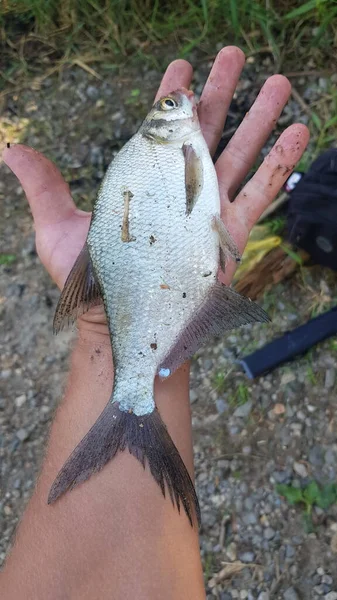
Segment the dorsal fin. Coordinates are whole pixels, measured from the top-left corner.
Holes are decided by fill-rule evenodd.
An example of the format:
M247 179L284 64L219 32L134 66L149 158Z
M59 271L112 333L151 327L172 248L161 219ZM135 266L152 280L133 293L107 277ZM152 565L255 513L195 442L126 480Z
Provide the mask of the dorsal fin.
M65 324L69 324L73 322L81 315L89 310L89 308L100 303L101 295L98 284L96 283L87 244L85 244L68 276L57 305L53 323L53 330L56 334L62 329Z

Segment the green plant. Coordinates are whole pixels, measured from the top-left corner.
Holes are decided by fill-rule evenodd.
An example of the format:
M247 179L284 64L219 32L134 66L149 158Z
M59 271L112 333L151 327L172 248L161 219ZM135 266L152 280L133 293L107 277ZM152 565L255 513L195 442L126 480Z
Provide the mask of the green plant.
M56 62L60 67L71 64L81 64L92 70L91 64L99 61L110 68L112 64L136 58L147 59L153 63L155 54L154 49L160 44L167 44L173 54L188 55L193 48L197 47L207 54L213 52L218 43L236 43L252 55L261 52L271 55L278 69L285 60L289 63L296 55L296 62L305 65L313 51L317 68L326 67L327 61L334 62L331 50L334 45L337 27L337 4L328 0L309 0L303 4L295 0L286 0L282 3L260 0L183 0L179 3L169 3L165 0L86 0L79 2L75 0L3 0L0 7L0 23L2 46L2 58L11 57L1 75L7 83L16 81L18 73L36 72L36 62L46 69L46 64ZM35 63L32 69L32 57Z
M220 371L216 373L212 379L212 386L214 389L220 393L223 393L225 390L225 381L227 377L223 372Z
M8 266L12 264L16 259L16 255L10 254L6 254L2 253L4 254L0 254L0 265L4 265Z
M309 381L311 385L316 385L317 383L317 379L313 369L312 365L307 366L307 370L306 374Z
M287 500L291 505L299 504L303 506L305 511L304 516L304 521L308 530L312 530L313 526L311 516L312 510L315 505L324 510L325 510L337 502L337 483L331 483L320 487L316 481L312 481L302 488L295 487L291 485L279 484L276 487L277 492Z
M286 217L282 215L273 218L267 221L266 224L271 235L282 235L284 232L286 224Z
M245 383L239 383L234 393L230 396L229 401L230 406L235 407L241 406L247 402L249 398L249 390Z
M208 581L211 577L213 573L214 569L214 554L210 552L209 552L205 554L203 561L203 567L205 580Z

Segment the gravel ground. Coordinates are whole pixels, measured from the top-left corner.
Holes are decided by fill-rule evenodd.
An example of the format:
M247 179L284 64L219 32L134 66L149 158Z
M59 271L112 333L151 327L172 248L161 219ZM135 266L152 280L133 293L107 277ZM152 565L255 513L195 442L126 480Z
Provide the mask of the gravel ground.
M317 268L305 269L289 282L280 284L265 296L263 304L272 316L272 325L248 327L233 332L200 351L193 361L191 397L195 438L196 483L202 510L201 548L208 598L262 600L277 598L288 600L315 599L337 600L337 506L333 504L324 510L314 506L310 521L301 507L293 506L277 493L276 484L291 483L294 488L303 488L312 480L322 485L336 480L337 461L336 406L337 343L331 340L321 344L304 357L252 382L247 380L236 360L283 332L305 321L313 309L326 309L337 295L337 278L329 271ZM0 165L0 194L3 216L0 227L3 254L16 256L12 264L1 265L0 314L2 323L0 389L0 559L4 560L17 522L30 495L43 453L45 439L53 413L62 393L73 332L65 332L54 338L50 332L58 292L41 266L35 251L33 226L22 190L7 168ZM24 141L47 154L58 164L68 181L76 201L82 207L90 206L110 157L136 130L150 103L160 75L146 68L115 74L101 72L101 81L75 67L54 78L45 79L32 89L7 96L5 112L0 127L0 136ZM231 109L223 139L225 144L239 119L248 109L271 65L252 61L247 67ZM317 99L326 87L324 80L302 78L300 83L308 100ZM292 100L280 120L277 132L296 118L305 121L296 102ZM196 74L195 87L199 92L209 65L201 63Z

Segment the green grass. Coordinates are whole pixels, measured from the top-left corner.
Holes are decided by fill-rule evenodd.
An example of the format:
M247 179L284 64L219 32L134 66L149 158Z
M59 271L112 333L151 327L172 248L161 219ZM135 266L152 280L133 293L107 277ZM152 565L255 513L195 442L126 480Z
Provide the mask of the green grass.
M185 57L196 47L206 53L215 53L216 44L238 43L250 55L260 51L271 54L278 67L293 61L296 54L296 64L306 65L308 56L314 56L317 67L325 67L332 56L331 52L337 29L337 4L328 0L311 0L304 2L285 0L281 3L262 0L182 0L177 4L163 0L61 0L4 0L0 6L0 20L2 47L2 74L6 82L15 80L16 70L23 74L35 69L34 59L46 68L58 60L60 65L71 64L79 60L88 67L96 62L101 62L108 70L116 63L134 58L147 58L156 61L156 48L164 43L169 49L167 55L178 54ZM8 55L17 58L9 65L7 59Z
M249 398L249 390L246 384L242 383L239 383L234 393L230 395L229 399L229 403L232 408L236 408L236 407L244 405L248 400Z

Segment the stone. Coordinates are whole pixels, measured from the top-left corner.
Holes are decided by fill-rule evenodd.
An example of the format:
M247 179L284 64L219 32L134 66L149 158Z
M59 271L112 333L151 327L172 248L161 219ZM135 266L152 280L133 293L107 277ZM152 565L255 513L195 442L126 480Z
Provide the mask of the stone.
M252 402L253 401L249 400L247 402L236 408L233 414L234 417L240 418L244 418L248 417L252 409Z
M286 600L300 600L298 594L295 589L294 587L289 587L284 593L283 595L283 599Z
M275 415L281 415L285 413L286 409L284 404L280 403L276 403L274 406L273 411Z
M332 552L337 554L337 531L332 537L331 539L330 546Z
M196 391L192 389L190 391L190 403L192 404L198 400L198 395Z
M336 371L334 367L331 367L327 369L325 375L325 387L326 389L330 389L334 387L335 382L336 378Z
M243 516L243 522L247 525L253 525L257 523L257 519L256 515L252 512L249 512Z
M239 555L239 559L240 561L246 564L251 563L255 560L255 553L253 552L247 551L240 554Z
M27 430L23 428L20 428L16 433L17 438L21 441L23 442L24 441L28 438L29 434Z
M268 541L272 540L275 537L276 533L274 529L270 527L267 527L264 531L263 536L264 534L264 538Z
M15 403L16 407L21 408L26 401L26 399L27 399L25 394L23 394L15 398Z
M324 574L322 577L322 583L326 585L331 585L333 584L333 580L331 576L327 574Z
M296 380L296 376L295 373L289 372L288 373L284 373L281 377L280 385L286 385Z
M325 596L325 600L337 600L337 592L332 591L328 593Z
M226 553L230 561L232 562L236 561L237 557L237 548L235 542L231 542L226 549Z
M260 593L257 599L258 600L270 600L270 597L269 592L266 592L264 591Z
M326 452L324 458L326 464L331 465L335 465L336 461L336 458L335 453L330 447Z
M308 472L307 469L303 463L298 462L294 462L293 468L296 473L301 477L304 478L308 476Z
M285 555L287 559L290 559L294 557L296 553L296 551L294 547L292 545L288 544L287 543L286 548Z
M324 456L323 449L319 446L315 446L310 449L309 454L309 461L312 465L317 466L322 466L322 465L324 461Z
M325 592L325 586L323 584L319 584L314 587L314 592L319 596L323 596Z
M273 473L273 477L276 483L290 483L290 482L292 478L292 471L288 468L281 471L274 471Z
M217 410L219 414L223 414L229 408L228 405L223 399L220 398L215 401L215 402Z

